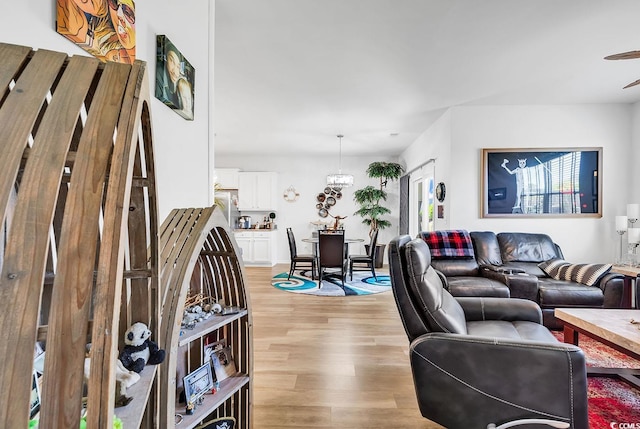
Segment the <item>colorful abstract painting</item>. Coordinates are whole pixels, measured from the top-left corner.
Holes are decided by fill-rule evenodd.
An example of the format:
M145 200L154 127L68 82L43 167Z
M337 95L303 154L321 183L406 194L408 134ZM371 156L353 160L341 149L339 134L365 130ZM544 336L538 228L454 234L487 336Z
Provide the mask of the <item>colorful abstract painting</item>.
M130 64L134 62L136 54L135 5L132 0L57 0L56 31L102 61L110 61Z

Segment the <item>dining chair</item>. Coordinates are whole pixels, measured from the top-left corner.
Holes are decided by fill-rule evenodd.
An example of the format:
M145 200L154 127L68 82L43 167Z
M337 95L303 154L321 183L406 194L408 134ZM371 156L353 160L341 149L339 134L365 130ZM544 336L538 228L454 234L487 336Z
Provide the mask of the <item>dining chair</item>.
M337 274L339 268L340 278L344 288L345 268L345 244L344 231L328 231L320 230L318 233L318 258L319 280L318 284L319 289L325 276L325 268L334 269L333 274Z
M375 262L376 252L378 233L379 229L374 229L371 235L368 251L366 255L353 255L349 256L349 264L350 280L353 280L353 271L371 271L373 277L377 282L377 278L375 272Z
M305 268L310 268L312 280L315 280L317 271L316 256L309 254L298 254L296 244L295 237L291 227L286 228L287 233L290 253L290 268L288 277L288 281L296 269Z

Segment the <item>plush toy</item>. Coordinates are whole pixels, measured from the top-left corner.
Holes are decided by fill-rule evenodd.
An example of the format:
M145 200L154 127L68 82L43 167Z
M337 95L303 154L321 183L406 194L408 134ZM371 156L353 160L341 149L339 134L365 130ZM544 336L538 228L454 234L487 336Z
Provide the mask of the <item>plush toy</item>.
M119 359L127 370L133 371L137 373L141 372L147 364L157 365L163 362L165 357L165 350L159 349L158 345L154 341L150 340L151 332L144 323L138 322L132 325L125 333L125 346L123 350L119 355Z
M115 406L118 407L125 406L131 402L132 398L127 396L127 389L134 384L140 379L140 375L134 371L130 371L125 368L120 360L117 360L115 370L116 385L115 398ZM90 374L90 357L86 356L84 364L84 372L85 380L88 381Z

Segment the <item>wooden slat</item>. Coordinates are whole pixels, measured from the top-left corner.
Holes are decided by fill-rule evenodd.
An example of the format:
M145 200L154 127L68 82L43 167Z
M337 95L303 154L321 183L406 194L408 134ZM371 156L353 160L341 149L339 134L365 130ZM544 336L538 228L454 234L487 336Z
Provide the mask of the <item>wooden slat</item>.
M18 80L15 86L0 109L0 142L2 142L2 157L0 157L0 204L0 222L4 222L9 199L16 177L24 149L27 145L27 139L39 114L48 92L66 58L65 54L41 50L36 52Z
M98 65L97 60L83 62L71 60L58 86L59 92L48 107L38 134L34 140L32 154L26 166L15 211L15 220L12 225L3 263L1 291L2 302L12 302L10 310L0 313L0 340L5 347L0 354L0 359L3 363L0 385L11 384L13 403L4 400L0 408L0 427L26 427L25 410L13 404L27 404L31 394L30 382L32 367L33 352L39 315L40 303L48 252L48 241L49 228L53 218L59 187L59 183L75 124L79 119L79 112ZM50 69L50 79L38 78L50 82L57 73ZM63 62L58 58L57 65Z
M148 84L147 80L139 81L138 76L146 76L144 63L134 62L125 92L117 128L117 136L113 154L105 200L103 238L100 248L94 303L94 322L92 334L90 374L100 374L90 378L87 407L87 427L106 428L112 427L115 389L115 374L113 362L118 358L120 300L113 297L121 297L122 290L124 255L124 243L127 238L126 233L128 210L122 203L130 199L131 187L137 142L137 133L142 112L142 104L140 94L144 85ZM136 278L148 278L152 276L151 269L136 270ZM140 245L146 247L146 237Z
M31 52L29 47L5 44L0 44L0 58L3 58L0 62L0 88L2 88L2 92L0 94L0 99L4 97L4 92L8 89L10 82L15 79L20 71L22 66Z
M113 147L114 130L119 116L124 88L122 83L127 81L131 67L123 64L106 63L93 99L79 146L63 220L59 252L58 269L53 288L52 305L49 325L53 331L68 333L47 346L47 358L45 362L45 373L56 374L56 377L45 377L43 385L42 417L40 424L44 427L78 427L81 414L81 406L86 329L88 321L98 238L99 220L106 170Z

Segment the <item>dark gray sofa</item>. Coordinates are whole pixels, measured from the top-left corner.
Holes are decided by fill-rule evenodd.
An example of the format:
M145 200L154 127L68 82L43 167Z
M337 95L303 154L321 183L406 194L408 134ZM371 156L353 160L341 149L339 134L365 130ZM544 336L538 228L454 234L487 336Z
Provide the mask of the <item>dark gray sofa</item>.
M508 232L475 231L468 233L473 246L473 257L434 259L431 265L445 277L448 290L455 296L486 296L520 298L528 299L539 304L543 313L544 325L553 329L561 329L561 324L554 318L554 309L560 307L620 308L623 300L623 275L608 273L603 276L592 286L573 281L553 278L539 267L542 262L564 258L560 248L547 234ZM427 233L423 232L419 235L424 239Z

